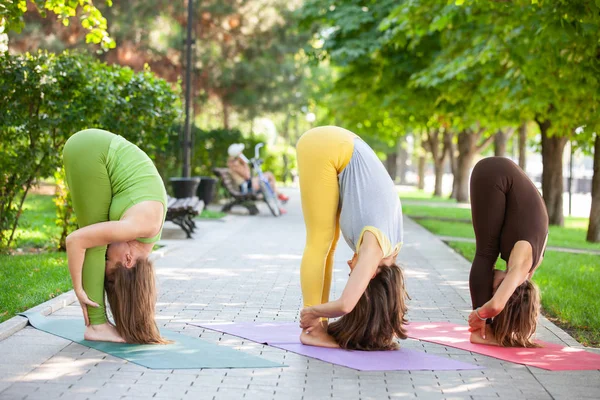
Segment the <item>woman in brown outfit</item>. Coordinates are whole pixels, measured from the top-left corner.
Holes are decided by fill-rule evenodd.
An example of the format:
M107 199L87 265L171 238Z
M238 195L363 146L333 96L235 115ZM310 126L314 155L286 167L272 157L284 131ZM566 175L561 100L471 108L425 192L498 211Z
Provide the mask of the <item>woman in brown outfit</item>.
M478 162L472 173L470 185L472 220L476 238L476 252L470 272L469 282L473 311L469 317L469 329L471 333L471 342L504 346L535 347L532 337L535 332L540 306L539 289L530 279L542 261L548 235L548 217L545 205L536 187L521 169L511 160L501 157L489 157ZM494 268L498 255L507 262L506 272Z

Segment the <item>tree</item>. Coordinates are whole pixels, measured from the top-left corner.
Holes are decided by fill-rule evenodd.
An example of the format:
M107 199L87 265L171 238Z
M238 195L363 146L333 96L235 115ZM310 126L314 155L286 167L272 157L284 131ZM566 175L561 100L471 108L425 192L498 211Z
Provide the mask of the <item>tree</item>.
M386 27L398 41L418 40L439 31L441 37L441 50L432 64L415 78L416 84L439 88L443 94L459 98L464 105L458 114L466 127L477 121L484 125L515 126L525 120L535 119L541 123L544 163L543 193L552 224L562 224L562 166L560 162L565 141L561 136L569 136L577 122L588 121L596 116L586 100L598 93L598 81L592 71L597 68L598 16L599 7L593 1L571 2L534 2L522 0L509 2L460 2L462 6L424 1L404 2L391 13ZM462 91L463 87L469 87L469 94Z
M298 53L308 36L297 30L290 8L294 5L282 0L259 0L250 2L209 0L196 3L193 29L196 40L192 81L196 112L207 114L218 104L220 117L214 124L223 127L238 125L261 114L284 112L288 100L299 92L305 72ZM126 65L140 72L146 64L159 76L175 84L183 73L181 36L186 24L185 3L162 0L136 1L114 0L114 7L99 6L109 23L109 31L119 44L112 50L100 55L101 59L110 64ZM41 19L33 13L27 21L34 28L11 38L11 48L15 51L25 52L37 47L54 51L84 47L83 32L72 27L62 27L56 19Z
M423 89L409 87L408 79L436 48L432 43L425 43L417 51L424 51L425 55L417 56L407 49L385 43L379 26L395 5L394 1L370 1L366 2L352 1L314 1L306 1L299 11L304 26L314 34L309 54L314 59L333 66L335 73L326 95L319 97L319 106L327 112L321 122L341 125L361 135L377 152L385 153L386 165L391 176L395 179L398 168L398 154L402 154L405 134L415 129L420 130L427 125L430 114L422 103L431 99Z
M8 31L13 31L20 32L24 26L24 14L33 11L37 11L42 17L46 17L46 11L53 13L64 26L68 26L70 22L70 18L78 14L83 28L86 32L86 42L91 43L100 44L102 48L106 50L115 47L115 42L110 37L107 31L107 22L100 11L96 8L91 0L81 0L68 2L56 0L30 0L30 2L23 0L9 1L11 0L0 0L0 27L4 27ZM112 5L112 0L105 0L108 6Z

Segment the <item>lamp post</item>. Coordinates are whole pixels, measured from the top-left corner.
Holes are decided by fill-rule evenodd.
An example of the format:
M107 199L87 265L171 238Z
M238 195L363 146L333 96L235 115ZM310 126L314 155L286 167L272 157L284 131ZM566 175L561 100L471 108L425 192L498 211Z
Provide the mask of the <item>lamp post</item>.
M194 42L192 38L193 6L193 0L188 0L188 16L186 46L186 76L185 99L185 118L183 136L183 161L182 176L170 178L173 189L174 196L177 198L188 198L196 195L200 181L200 177L191 178L191 151L192 145L190 113L191 107L191 91L192 47Z
M183 164L182 177L188 178L191 174L191 127L190 114L191 104L192 54L192 50L194 42L192 38L193 12L193 0L188 0L188 12L186 46L186 77L185 100L185 118L183 146Z

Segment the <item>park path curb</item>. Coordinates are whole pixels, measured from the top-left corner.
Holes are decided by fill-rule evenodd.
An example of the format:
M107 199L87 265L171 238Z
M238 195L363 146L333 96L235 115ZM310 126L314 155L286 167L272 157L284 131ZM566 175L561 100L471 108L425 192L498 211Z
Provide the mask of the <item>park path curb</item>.
M36 312L46 316L55 312L77 301L77 297L72 289L54 298L27 310L27 312ZM28 322L27 318L18 315L0 323L0 341L4 340L27 326ZM155 261L165 256L167 252L168 252L178 247L175 245L162 245L164 246L152 252L150 256L150 261Z

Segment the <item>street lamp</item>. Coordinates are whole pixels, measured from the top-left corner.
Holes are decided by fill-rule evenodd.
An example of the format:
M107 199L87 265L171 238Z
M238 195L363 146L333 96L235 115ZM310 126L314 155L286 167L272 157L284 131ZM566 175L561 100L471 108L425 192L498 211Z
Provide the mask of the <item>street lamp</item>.
M188 15L186 45L186 76L185 99L185 118L183 136L183 161L182 176L169 178L173 188L174 197L179 198L185 198L195 196L200 182L200 177L191 178L191 151L192 145L190 109L191 109L191 91L192 47L194 42L192 38L193 8L193 0L188 0Z
M185 119L184 128L183 151L183 166L182 177L189 178L191 174L191 149L192 145L191 138L191 125L190 110L192 105L191 103L192 55L192 50L194 42L192 38L193 12L193 5L194 0L188 0L188 11L186 46L186 76L185 99Z

